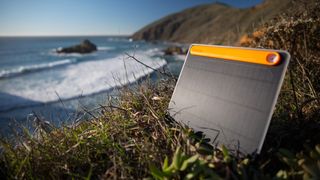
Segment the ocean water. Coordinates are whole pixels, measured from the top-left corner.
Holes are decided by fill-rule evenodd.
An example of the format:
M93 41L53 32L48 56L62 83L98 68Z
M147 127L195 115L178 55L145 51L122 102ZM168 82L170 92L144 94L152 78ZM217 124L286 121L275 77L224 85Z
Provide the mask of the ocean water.
M85 108L93 108L97 105L106 103L108 94L112 92L114 88L135 82L144 77L154 74L153 70L147 68L133 60L128 58L125 53L131 54L144 63L156 69L161 68L167 68L175 74L179 74L183 62L181 57L164 56L161 50L169 45L161 42L156 44L139 41L132 41L126 37L107 37L4 37L0 38L0 131L7 132L11 123L26 124L30 119L30 115L34 114L57 125L69 122L79 118L79 112ZM71 46L80 43L83 39L88 39L98 46L98 51L88 54L57 54L55 49Z

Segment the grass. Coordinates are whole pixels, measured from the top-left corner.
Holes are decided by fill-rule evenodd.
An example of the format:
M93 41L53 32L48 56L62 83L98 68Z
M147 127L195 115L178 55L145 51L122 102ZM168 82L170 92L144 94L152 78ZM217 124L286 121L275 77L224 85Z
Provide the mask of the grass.
M235 154L223 147L214 150L202 133L193 131L187 127L175 122L167 113L167 107L176 81L172 79L163 79L157 83L145 82L139 86L122 88L119 96L110 98L109 104L99 107L92 114L92 118L73 126L64 126L60 128L45 128L38 123L38 130L36 134L30 134L28 130L23 129L23 133L17 136L14 143L2 138L1 143L2 152L0 162L1 175L10 179L115 179L140 179L144 178L163 179L203 179L207 178L214 179L265 179L287 177L319 177L320 144L300 151L290 152L289 150L279 148L275 151L258 156L254 155L244 156L240 154ZM272 148L268 144L266 149Z
M305 13L294 12L295 16L282 16L243 39L242 45L254 47L262 47L288 50L292 56L290 65L266 139L261 155L254 154L245 156L222 147L215 149L209 144L204 134L193 131L189 128L176 122L167 113L168 104L176 82L174 78L164 76L156 83L146 81L138 86L121 88L118 96L109 98L108 104L100 106L92 111L86 110L91 117L76 124L58 128L52 127L35 115L37 131L33 133L21 126L15 139L1 138L0 176L9 179L153 179L320 179L320 106L319 102L320 90L319 74L320 56L319 52L320 26L319 4L309 8Z
M177 130L174 130L175 125L163 122L166 118L166 106L168 102L170 93L174 87L161 85L160 81L157 87L152 87L151 83L137 87L137 89L122 89L120 96L110 99L110 104L99 107L99 117L94 116L89 121L85 121L72 127L65 126L51 131L39 131L37 137L30 135L26 129L22 137L18 139L18 146L13 146L8 142L2 141L2 145L4 152L2 159L3 164L2 171L7 177L20 179L27 178L36 178L45 179L49 177L53 179L65 178L69 176L74 177L89 178L87 177L126 178L143 177L147 176L149 162L160 162L165 154L170 154L170 149L178 143L178 137L175 136Z
M273 122L274 130L269 130L269 135L273 137L281 132L281 139L274 139L270 138L266 143L288 148L295 150L301 150L306 143L312 146L319 142L320 136L318 131L320 127L319 123L320 113L320 83L319 79L320 73L320 55L319 51L320 47L320 13L318 10L320 7L320 2L316 0L309 3L302 1L283 15L275 19L242 40L242 46L259 47L274 49L283 49L289 51L292 57L289 66L276 108L273 118ZM296 145L290 144L297 141Z

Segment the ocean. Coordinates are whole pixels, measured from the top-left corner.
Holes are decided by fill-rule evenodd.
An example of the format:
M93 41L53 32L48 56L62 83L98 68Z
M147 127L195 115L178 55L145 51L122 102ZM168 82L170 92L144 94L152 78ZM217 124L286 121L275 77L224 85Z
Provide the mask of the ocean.
M100 104L106 104L108 95L113 91L115 87L120 87L127 84L131 84L150 75L155 81L157 78L153 70L147 68L133 60L128 58L125 53L131 54L144 63L156 69L162 68L166 68L174 74L178 75L183 63L183 57L179 56L164 56L162 50L171 44L165 43L150 43L142 41L133 41L127 37L105 36L97 37L0 37L0 132L3 134L9 133L10 129L17 125L30 125L35 114L39 117L57 126L70 123L83 117L80 112L85 108L90 109L95 107ZM88 54L60 54L56 53L57 49L74 45L81 43L84 39L88 39L98 46L98 51Z

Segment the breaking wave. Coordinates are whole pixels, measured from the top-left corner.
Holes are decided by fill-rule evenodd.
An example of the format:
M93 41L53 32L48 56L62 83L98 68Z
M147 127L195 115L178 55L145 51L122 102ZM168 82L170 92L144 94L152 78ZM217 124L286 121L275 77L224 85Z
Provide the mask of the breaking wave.
M48 63L39 64L37 65L21 66L17 68L9 70L4 70L0 71L0 79L6 78L13 77L21 75L28 73L44 70L49 69L54 67L63 66L69 64L75 63L76 61L76 59L66 59L62 60Z

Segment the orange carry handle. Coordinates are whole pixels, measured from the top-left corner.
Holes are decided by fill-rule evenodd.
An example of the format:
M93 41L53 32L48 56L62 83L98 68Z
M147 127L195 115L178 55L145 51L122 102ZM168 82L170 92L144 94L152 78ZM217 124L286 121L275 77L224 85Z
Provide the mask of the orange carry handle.
M240 61L249 63L253 63L267 65L271 66L275 65L279 63L281 58L278 52L268 51L257 50L247 49L235 48L225 47L213 46L197 45L193 45L190 50L191 55L204 56L206 57L217 58L228 60Z

